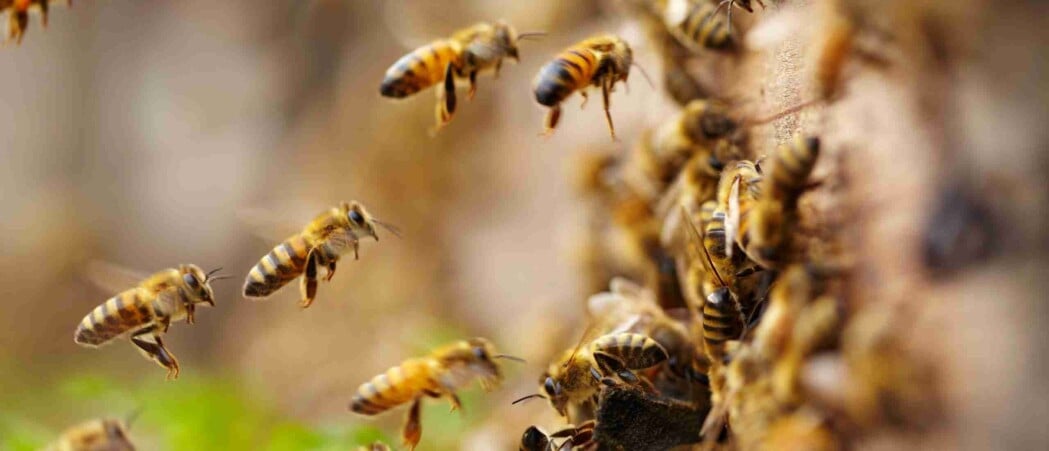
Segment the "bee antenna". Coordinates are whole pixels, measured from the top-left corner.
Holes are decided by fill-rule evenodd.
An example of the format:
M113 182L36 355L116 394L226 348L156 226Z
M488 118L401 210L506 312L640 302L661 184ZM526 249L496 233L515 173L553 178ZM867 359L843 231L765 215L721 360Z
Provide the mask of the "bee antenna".
M534 31L530 32L526 32L518 34L517 39L518 41L525 40L539 40L536 38L541 38L546 36L548 32L540 31Z
M697 227L693 222L691 218L691 215L688 210L684 205L681 205L681 209L685 215L687 225L692 234L699 237L699 246L702 250L707 264L707 268L711 270L722 287L727 286L714 265L707 249L704 243L705 239L705 231Z
M214 274L222 270L223 269L222 267L218 267L206 273L206 279L208 279Z
M392 234L398 238L402 238L402 232L398 227L386 222L373 218L373 221L381 226Z
M535 398L545 398L542 394L536 393L534 394L530 394L513 401L511 404L513 405Z
M654 90L655 88L654 84L649 76L643 67L637 63L632 61L630 65L637 67L645 80Z
M210 277L206 280L209 282L217 281L220 280L231 279L234 277L231 275L218 275L220 276Z
M504 359L522 363L527 363L525 359L514 356L503 354L498 354L493 356L494 359Z
M745 121L745 126L762 125L776 120L788 115L793 114L810 106L818 102L820 99L812 99L796 104L768 117Z

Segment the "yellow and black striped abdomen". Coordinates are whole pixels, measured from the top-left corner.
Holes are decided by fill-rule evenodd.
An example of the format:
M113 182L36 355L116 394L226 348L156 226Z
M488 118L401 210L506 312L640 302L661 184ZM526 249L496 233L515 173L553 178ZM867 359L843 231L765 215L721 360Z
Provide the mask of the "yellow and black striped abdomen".
M246 279L243 289L244 297L266 297L303 273L308 253L311 247L308 241L300 234L286 240L277 246L257 263L250 271Z
M768 195L776 199L783 200L789 203L795 200L805 186L806 182L814 167L819 153L820 141L815 137L803 138L799 136L790 143L780 147L774 157L774 162L770 171L769 178L772 184Z
M684 36L690 43L712 49L724 48L731 43L729 31L725 23L717 12L718 8L712 3L705 1L693 1L689 12L685 20L680 27Z
M548 63L539 71L535 83L535 94L537 102L548 107L556 106L578 89L584 88L591 83L592 78L598 66L597 56L586 47L576 46L565 51L552 61Z
M145 289L135 288L124 291L109 299L97 307L81 321L75 333L74 341L79 344L91 346L95 346L103 344L126 333L139 329L152 323L154 317L154 313L151 303L153 299Z
M375 415L424 395L424 391L438 392L439 388L435 381L435 373L438 364L431 359L410 359L398 366L393 367L360 386L352 399L350 406L351 411L364 415Z
M632 333L608 334L595 340L591 345L591 352L604 352L620 359L628 369L642 369L651 367L668 359L667 353L659 343L645 335Z
M438 83L444 80L446 69L448 64L460 65L460 44L450 40L440 40L419 48L397 60L387 71L382 82L380 89L381 94L386 97L401 98L409 96Z
M704 345L709 358L715 362L722 362L725 356L725 343L730 340L739 339L743 327L742 318L738 304L732 297L727 288L721 287L710 295L704 304L702 312L702 326Z

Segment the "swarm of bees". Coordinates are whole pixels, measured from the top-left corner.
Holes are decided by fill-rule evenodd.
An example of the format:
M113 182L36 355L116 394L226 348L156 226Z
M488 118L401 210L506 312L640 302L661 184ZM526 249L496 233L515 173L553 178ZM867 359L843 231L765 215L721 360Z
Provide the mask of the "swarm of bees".
M815 132L800 130L776 148L757 148L747 138L752 128L819 102L832 102L844 94L841 69L850 54L854 24L841 18L817 59L815 99L760 120L742 111L738 102L706 96L703 88L677 93L680 86L696 86L682 60L698 54L723 58L739 50L743 30L731 27L734 7L754 13L750 0L642 0L639 20L649 20L659 31L656 47L676 82L666 83L682 109L643 134L622 154L598 154L580 164L579 192L591 204L589 223L596 239L586 245L587 282L593 293L585 303L586 329L575 344L560 351L538 376L538 390L513 402L542 397L566 423L551 434L534 425L521 434L521 451L570 451L576 449L662 450L703 445L707 449L773 449L783 447L836 450L849 426L893 416L881 400L908 399L900 381L923 376L881 367L868 367L835 355L866 356L862 361L893 365L894 342L886 336L883 320L851 321L844 288L851 270L848 260L812 243L838 239L805 226L806 200L823 183L813 175L827 149ZM161 338L173 321L193 324L196 305L215 305L211 283L227 277L184 264L143 279L135 287L119 292L87 314L76 329L75 342L92 348L126 336L144 355L167 370L167 378L176 379L181 368ZM421 402L425 398L446 398L455 410L463 408L457 393L476 381L491 391L504 379L499 359L521 359L498 353L491 342L479 337L444 345L426 356L408 359L360 385L348 409L363 416L376 416L407 403L407 415L401 433L404 446L413 450L422 440ZM381 96L403 98L436 85L436 129L447 125L457 109L456 81L469 83L468 99L475 95L478 73L489 71L499 75L504 59L519 60L518 43L546 33L519 33L505 21L479 23L403 55L385 74L380 87ZM300 277L300 307L308 308L315 300L322 271L325 282L332 280L338 261L352 250L356 261L361 238L378 240L377 226L400 236L397 228L369 213L360 202L344 202L318 215L299 232L277 245L248 271L241 293L247 299L267 298L286 284ZM621 37L605 33L574 43L539 69L533 85L535 100L547 109L544 134L552 133L561 118L561 104L577 91L585 104L590 86L600 89L609 136L616 140L609 98L635 64L631 45ZM64 435L59 449L131 449L123 424L111 420L94 421ZM38 5L46 23L47 1L6 2L20 39L28 6ZM857 381L846 387L842 379L846 373ZM113 443L109 448L81 443ZM367 449L389 449L379 442Z

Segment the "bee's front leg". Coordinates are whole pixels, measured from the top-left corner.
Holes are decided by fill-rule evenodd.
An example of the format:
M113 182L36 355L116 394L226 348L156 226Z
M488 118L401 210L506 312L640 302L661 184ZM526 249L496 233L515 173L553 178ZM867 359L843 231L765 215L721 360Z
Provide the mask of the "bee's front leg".
M420 413L421 398L416 398L413 403L407 415L402 432L402 436L403 444L410 450L414 450L421 438L422 430L421 428Z
M601 88L602 86L603 107L610 134L613 141L617 140L615 133L614 125L610 113L610 94L614 80L611 78L607 78L608 81L603 82Z
M300 304L300 308L306 308L310 306L315 297L317 289L317 257L315 249L311 249L307 256L305 267L300 284L300 290L302 297Z
M156 362L160 365L168 370L166 378L170 380L177 379L180 369L178 362L174 355L167 350L160 336L156 334L154 328L150 328L139 332L132 336L131 340L143 353L147 358ZM142 336L152 333L152 342Z
M187 324L194 324L195 312L195 305L191 302L187 303L186 307L187 319L186 317Z

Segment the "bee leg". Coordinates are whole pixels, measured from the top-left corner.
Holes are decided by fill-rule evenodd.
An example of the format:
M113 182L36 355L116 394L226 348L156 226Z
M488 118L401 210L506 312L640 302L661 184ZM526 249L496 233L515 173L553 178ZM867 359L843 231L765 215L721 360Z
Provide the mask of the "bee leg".
M455 393L452 393L448 395L451 406L451 413L457 410L462 411L462 406L461 401Z
M414 450L421 438L422 432L420 418L420 412L421 398L416 398L408 412L402 433L403 444L410 450Z
M603 376L601 374L596 368L590 366L590 373L593 378L598 382L604 385L609 386L613 386L618 385L615 380L609 377Z
M305 309L311 305L315 297L317 289L317 257L315 251L311 249L307 256L307 260L300 284L300 290L303 298L300 302L300 307Z
M502 58L501 58L496 61L494 68L494 78L498 79L503 61Z
M583 100L580 106L580 108L582 111L585 107L588 101L588 93L584 90L580 90L580 95L582 96Z
M194 324L195 306L193 303L188 303L186 306L187 317L186 320L187 324Z
M594 352L593 355L599 366L607 373L616 374L622 381L635 385L640 382L636 375L618 358L610 354L603 352Z
M354 254L355 260L359 260L359 240L354 239L353 244Z
M609 99L613 81L610 77L607 81L602 83L603 107L612 140L615 141L617 140L613 123L610 113L610 99Z
M540 134L543 136L548 136L552 134L558 123L561 115L561 109L559 105L557 105L550 108L546 116L544 124L544 132Z
M158 329L163 333L167 332L170 325L170 316L160 316L156 318L156 320Z
M472 100L476 92L476 83L478 71L471 71L468 76L469 81L468 100Z
M47 29L48 23L48 14L49 12L48 1L42 1L38 3L40 10L42 26Z
M150 328L139 332L132 336L131 340L143 353L147 358L156 362L168 370L166 378L170 380L177 379L179 372L179 365L177 359L166 349L160 336L155 334L154 328ZM152 337L153 341L146 340L143 336L152 333Z
M327 266L327 274L324 281L329 282L332 278L336 270L336 261L331 261Z
M436 129L438 130L447 124L451 119L456 109L457 102L455 90L455 74L453 64L448 64L446 68L444 81L443 90L438 90L438 97L439 99L437 111L437 122Z

